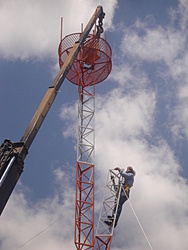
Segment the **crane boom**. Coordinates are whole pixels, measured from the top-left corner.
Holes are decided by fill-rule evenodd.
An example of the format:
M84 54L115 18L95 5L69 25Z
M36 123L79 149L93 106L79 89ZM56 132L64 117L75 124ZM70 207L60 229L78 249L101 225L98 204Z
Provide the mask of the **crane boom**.
M80 37L78 41L76 41L70 53L55 79L52 84L48 89L26 130L20 141L15 143L7 139L1 144L0 149L0 216L2 212L24 168L24 160L28 153L28 151L46 116L51 106L54 101L59 90L71 67L77 56L83 44L91 30L97 19L99 18L100 22L104 17L104 15L102 6L98 6L96 10L87 25Z

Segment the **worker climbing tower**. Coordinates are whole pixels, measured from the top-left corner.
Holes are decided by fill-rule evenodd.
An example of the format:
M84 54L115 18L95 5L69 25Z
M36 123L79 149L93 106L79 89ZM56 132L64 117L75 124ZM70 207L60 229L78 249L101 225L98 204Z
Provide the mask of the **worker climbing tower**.
M103 31L102 23L104 16L103 10L99 15L99 19L97 21L97 12L96 10L95 27L93 33L88 35L68 74L67 75L67 79L74 84L78 86L78 123L77 154L76 177L76 189L75 212L75 235L74 240L77 249L92 249L94 246L94 197L95 175L94 153L95 149L95 126L94 122L95 106L95 85L105 80L110 73L112 67L111 56L111 49L106 39L101 38L100 35ZM61 68L69 55L75 43L79 40L82 35L82 30L81 33L76 33L68 35L61 40L59 47L59 62Z

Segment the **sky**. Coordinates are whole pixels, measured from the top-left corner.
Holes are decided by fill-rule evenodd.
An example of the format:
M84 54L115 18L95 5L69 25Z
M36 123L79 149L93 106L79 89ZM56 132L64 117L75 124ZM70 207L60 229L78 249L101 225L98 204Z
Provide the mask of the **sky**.
M101 202L101 197L109 169L119 166L124 169L129 164L135 169L136 173L134 186L131 190L130 201L153 249L177 249L186 250L188 243L187 233L188 215L188 167L187 149L188 145L188 28L188 1L184 0L118 0L69 0L32 0L0 0L0 6L0 113L0 142L7 138L16 142L20 140L46 91L53 81L58 72L58 47L60 40L60 20L63 15L63 36L80 31L82 23L86 25L98 5L102 5L105 13L104 28L108 42L112 49L112 72L106 80L96 86L95 139L96 198L95 205L95 224L97 223ZM24 171L0 218L0 250L34 249L47 250L74 249L74 210L75 190L77 123L77 107L78 91L76 86L65 80L57 97L31 147L25 161ZM124 206L118 225L114 232L111 249L116 250L136 250L151 249L141 230L128 201Z

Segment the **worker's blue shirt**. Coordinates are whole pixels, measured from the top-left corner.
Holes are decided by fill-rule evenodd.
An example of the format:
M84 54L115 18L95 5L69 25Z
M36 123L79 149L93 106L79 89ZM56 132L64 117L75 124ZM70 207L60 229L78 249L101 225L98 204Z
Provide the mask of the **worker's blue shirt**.
M124 184L126 184L130 186L131 188L133 186L134 180L134 174L132 173L126 173L126 171L127 170L123 169L120 171L120 175L124 178Z

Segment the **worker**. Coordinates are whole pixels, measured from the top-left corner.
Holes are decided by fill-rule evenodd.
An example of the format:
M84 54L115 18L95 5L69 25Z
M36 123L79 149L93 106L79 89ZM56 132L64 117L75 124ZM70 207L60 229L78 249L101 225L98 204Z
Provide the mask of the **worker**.
M115 167L114 170L117 170L123 178L123 187L121 190L119 201L119 204L117 210L116 218L114 226L114 228L116 227L122 210L122 207L125 202L129 197L130 193L130 189L133 185L134 181L134 177L136 174L136 173L131 166L128 166L127 169L122 169L119 167ZM114 215L116 211L116 206L115 206L113 211L112 216L108 216L109 221L104 221L108 226L112 226L113 225ZM116 185L114 180L114 176L112 175L111 175L111 179L113 183L114 189L117 193L116 194L116 199L117 199L119 192L119 185Z

